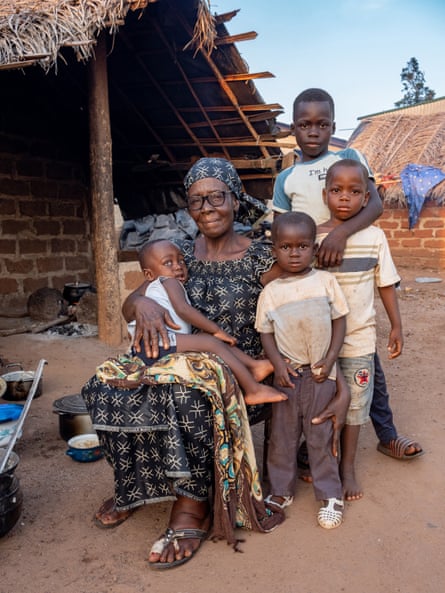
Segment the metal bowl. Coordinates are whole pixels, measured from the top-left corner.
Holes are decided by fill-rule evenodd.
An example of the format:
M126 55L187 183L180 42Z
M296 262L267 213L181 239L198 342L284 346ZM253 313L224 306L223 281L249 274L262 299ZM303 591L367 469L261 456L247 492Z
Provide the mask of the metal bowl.
M90 462L100 460L103 456L103 452L100 446L98 438L96 434L85 434L83 435L79 435L69 439L66 454L75 460L81 462Z

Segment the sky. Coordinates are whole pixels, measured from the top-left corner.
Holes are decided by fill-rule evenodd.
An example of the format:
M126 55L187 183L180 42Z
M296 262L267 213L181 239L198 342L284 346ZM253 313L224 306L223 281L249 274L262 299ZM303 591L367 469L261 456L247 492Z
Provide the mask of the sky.
M266 103L280 103L285 111L277 120L284 123L291 123L293 100L298 93L309 87L323 88L333 96L336 107L336 136L347 139L359 123L357 118L394 108L394 103L403 97L401 72L412 57L417 58L427 86L436 92L435 99L445 95L445 0L315 0L311 2L299 0L210 0L211 12L218 14L240 9L237 15L226 24L229 34L257 31L257 39L236 43L237 48L252 72L270 71L276 78L253 81Z

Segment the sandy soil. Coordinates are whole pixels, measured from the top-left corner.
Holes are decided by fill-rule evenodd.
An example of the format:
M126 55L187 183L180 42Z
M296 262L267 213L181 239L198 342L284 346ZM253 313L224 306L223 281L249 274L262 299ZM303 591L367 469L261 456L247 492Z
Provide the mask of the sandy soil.
M245 540L242 553L236 553L223 542L207 542L192 561L180 568L160 573L150 570L145 560L151 543L164 530L170 506L165 504L147 506L139 510L117 529L105 531L97 529L91 520L95 509L112 491L112 473L105 460L83 465L65 455L66 445L59 435L58 416L52 413L52 403L57 398L78 392L81 386L93 373L96 365L117 351L92 338L58 338L27 334L0 338L1 359L23 362L25 369L35 369L41 357L49 361L44 371L43 395L34 401L25 424L23 435L15 448L21 459L17 470L24 496L24 506L19 522L0 542L1 574L0 593L181 593L209 593L249 591L291 593L298 591L309 593L442 593L445 580L445 523L443 454L445 449L444 387L441 378L445 345L445 283L415 283L418 276L441 276L426 270L402 270L403 279L400 300L404 320L406 343L403 356L392 363L384 360L396 421L400 432L419 439L427 454L416 461L398 462L376 452L376 437L370 424L362 432L358 461L365 497L360 501L347 503L344 524L331 532L318 528L315 517L317 508L310 485L301 482L287 521L272 534L239 533ZM379 350L384 354L387 324L379 306ZM255 439L260 460L262 426L255 427Z

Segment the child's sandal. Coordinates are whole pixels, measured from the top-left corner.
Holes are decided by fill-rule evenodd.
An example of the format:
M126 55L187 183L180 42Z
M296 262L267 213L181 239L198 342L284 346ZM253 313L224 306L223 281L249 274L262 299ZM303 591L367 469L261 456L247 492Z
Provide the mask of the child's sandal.
M335 498L331 498L326 501L320 509L317 516L318 524L322 527L326 529L332 529L337 527L341 525L343 518L343 514L344 504L343 500Z

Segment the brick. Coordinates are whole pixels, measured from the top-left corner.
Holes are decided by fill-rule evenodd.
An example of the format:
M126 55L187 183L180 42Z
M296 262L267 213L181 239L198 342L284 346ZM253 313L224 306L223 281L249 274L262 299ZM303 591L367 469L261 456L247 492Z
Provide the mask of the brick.
M35 263L33 259L28 259L22 258L18 260L6 259L4 261L7 272L11 274L30 274L35 268L34 263Z
M2 156L0 159L0 175L3 175L12 176L13 173L15 169L14 168L14 159L6 157L7 156Z
M54 219L48 220L41 219L39 220L34 220L34 227L37 235L49 235L54 236L60 234L60 222Z
M51 239L50 244L52 253L74 253L76 248L76 243L74 240L65 238L58 238L56 239Z
M49 161L46 165L46 178L53 180L61 180L72 179L73 175L72 170L72 166L68 163L64 163Z
M36 197L42 197L49 198L53 199L58 197L59 193L59 187L57 182L46 181L39 179L41 180L30 181L31 194Z
M76 235L85 236L86 232L86 225L83 220L75 219L68 220L62 220L62 235Z
M37 259L37 268L39 273L57 272L64 271L63 265L64 261L63 257L54 257L48 256L50 257L41 258Z
M42 161L34 159L20 159L16 161L16 168L18 176L29 177L43 177L44 170Z
M0 254L4 254L15 255L16 253L16 241L11 239L0 239Z
M1 222L2 234L3 235L11 234L16 235L28 231L33 234L34 234L32 227L32 221L28 219L6 219Z
M42 200L34 199L36 200L22 201L19 202L19 211L22 216L39 217L47 215L48 209L48 203L46 200Z
M0 198L0 215L14 215L16 212L16 204L15 200L12 199Z
M82 200L86 198L87 194L87 188L81 184L77 183L78 184L62 185L60 187L60 196L63 198Z
M75 271L88 270L89 266L89 262L88 258L80 256L75 257L65 257L65 268L68 272L69 270Z
M412 248L417 247L421 247L422 243L420 239L412 238L405 238L400 241L402 247Z
M67 217L76 216L76 206L74 203L66 201L57 201L49 203L49 212L50 216L55 217Z
M423 243L424 248L441 249L445 248L445 242L441 239L436 239L432 238L434 239L425 239Z
M376 223L376 225L383 229L385 231L391 229L399 229L401 225L400 226L400 221L397 221L393 219L383 220L379 219Z
M18 291L19 287L18 281L16 279L12 278L2 278L2 280L0 283L0 294L5 294L14 293Z
M48 286L50 286L48 278L40 277L38 278L28 278L24 279L23 284L24 293L29 295L39 289Z
M48 242L44 240L34 239L19 239L19 254L46 254L48 246Z
M30 190L29 183L25 181L16 179L0 178L0 194L8 195L13 196L30 196Z
M445 220L440 218L427 218L429 219L422 220L421 223L423 228L444 228L445 226Z

